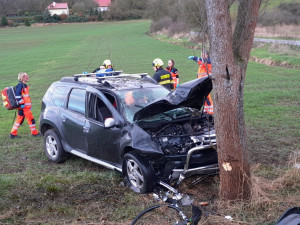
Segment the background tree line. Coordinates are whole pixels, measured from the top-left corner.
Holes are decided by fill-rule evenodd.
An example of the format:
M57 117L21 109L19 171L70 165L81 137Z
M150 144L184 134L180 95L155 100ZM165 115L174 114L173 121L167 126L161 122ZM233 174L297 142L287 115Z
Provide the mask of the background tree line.
M45 9L45 8L53 2L52 0L0 0L0 15L18 15L22 16L25 12L29 12L31 14L41 14ZM96 8L97 4L92 0L53 0L58 3L65 2L63 3L68 3L69 8L73 10L75 12L81 12L88 11L92 8Z
M205 0L125 0L113 0L109 10L101 15L101 19L112 20L142 19L144 18L151 19L153 22L150 30L155 32L165 29L169 35L184 32L187 30L192 30L200 34L200 37L204 38L207 31ZM291 3L282 3L277 7L260 13L258 23L266 26L270 26L278 24L300 24L300 3L293 2ZM20 16L37 15L42 15L45 9L53 0L0 0L0 15L16 15ZM70 14L76 14L88 16L98 16L98 14L91 11L97 8L97 4L92 0L56 0L57 3L63 2L67 2L70 9ZM237 6L231 8L231 15L235 20L237 10ZM230 0L229 4L239 5L237 0ZM265 6L268 6L268 0L265 0ZM95 18L93 18L89 20L99 20Z

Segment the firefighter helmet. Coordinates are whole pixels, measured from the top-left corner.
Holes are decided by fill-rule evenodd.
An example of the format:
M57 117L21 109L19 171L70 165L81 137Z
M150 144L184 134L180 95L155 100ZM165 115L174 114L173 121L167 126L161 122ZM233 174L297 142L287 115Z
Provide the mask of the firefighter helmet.
M164 63L163 62L160 58L157 58L153 60L152 66L155 67L162 67Z
M111 60L108 59L104 60L103 65L103 67L104 65L106 69L107 67L108 66L112 66L113 67Z

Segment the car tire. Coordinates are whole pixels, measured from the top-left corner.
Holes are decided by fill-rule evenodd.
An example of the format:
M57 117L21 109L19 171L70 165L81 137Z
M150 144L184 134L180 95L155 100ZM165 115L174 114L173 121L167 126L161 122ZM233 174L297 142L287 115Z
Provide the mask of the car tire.
M44 135L44 146L45 152L49 160L50 160L56 163L60 163L66 161L66 158L67 160L69 154L63 149L61 141L55 130L51 129L49 130L47 130Z
M123 167L122 167L125 178L130 187L136 192L139 193L147 193L152 191L154 187L156 179L155 178L155 173L153 168L149 161L145 158L141 156L134 152L130 152L130 153L125 154L123 161Z

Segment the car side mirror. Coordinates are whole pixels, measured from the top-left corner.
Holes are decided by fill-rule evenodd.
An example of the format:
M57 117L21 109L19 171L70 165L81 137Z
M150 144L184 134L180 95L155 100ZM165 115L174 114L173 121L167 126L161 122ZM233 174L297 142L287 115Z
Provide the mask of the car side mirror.
M110 128L114 126L115 126L115 120L112 118L107 118L106 120L105 118L104 125L105 128Z

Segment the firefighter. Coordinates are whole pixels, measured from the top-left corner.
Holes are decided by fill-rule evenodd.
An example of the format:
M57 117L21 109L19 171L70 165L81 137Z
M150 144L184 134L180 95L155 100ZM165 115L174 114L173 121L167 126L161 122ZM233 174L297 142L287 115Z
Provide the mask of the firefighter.
M158 83L165 87L166 88L170 90L173 88L172 78L171 73L167 71L162 68L163 64L163 62L160 58L156 58L155 60L154 58L152 65L155 72L154 76L153 74L153 79Z
M18 74L18 78L19 82L16 87L16 99L20 105L18 109L18 114L15 122L11 130L10 137L11 138L21 138L17 134L18 129L21 124L23 123L25 118L27 120L31 133L34 137L38 137L41 136L36 128L36 125L35 120L32 114L31 109L32 108L31 101L29 94L29 87L27 84L28 80L29 82L29 77L25 72L21 72Z
M166 70L170 72L173 80L173 89L177 89L176 88L179 84L179 79L178 70L174 67L175 63L173 59L169 59L168 62L168 67L167 65Z
M204 50L203 52L202 50L201 58L199 57L193 56L189 56L188 59L191 59L198 63L199 66L197 76L198 79L204 77L211 75L211 61L208 52ZM208 114L212 115L214 114L213 109L213 102L211 96L211 94L210 93L207 97L207 98L204 105L204 112Z
M95 72L97 77L110 76L113 74L111 73L106 73L108 72L112 72L114 71L112 62L110 61L112 60L107 59L105 61L104 59L103 65L102 65L98 68L93 71L94 74Z

